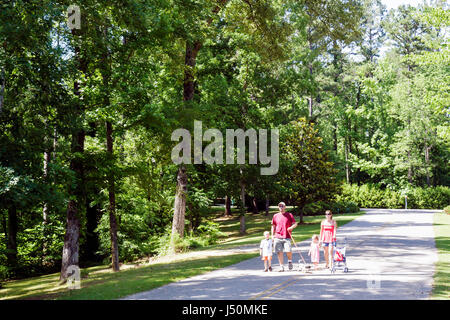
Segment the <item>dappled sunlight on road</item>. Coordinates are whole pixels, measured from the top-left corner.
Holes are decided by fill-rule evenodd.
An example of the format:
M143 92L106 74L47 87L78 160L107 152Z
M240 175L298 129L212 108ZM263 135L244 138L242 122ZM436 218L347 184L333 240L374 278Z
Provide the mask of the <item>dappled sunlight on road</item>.
M433 221L433 210L385 210L369 209L366 214L343 226L338 229L338 238L347 237L347 261L349 272L336 271L333 275L323 266L324 258L321 250L321 269L308 272L297 271L297 264L300 259L299 250L308 262L309 240L300 242L293 253L294 271L278 272L279 267L276 255L272 258L273 272L262 272L263 266L260 258L250 259L225 268L170 284L154 290L126 297L130 299L217 299L221 300L234 299L240 300L259 299L426 299L430 295L434 268L437 256L434 244Z

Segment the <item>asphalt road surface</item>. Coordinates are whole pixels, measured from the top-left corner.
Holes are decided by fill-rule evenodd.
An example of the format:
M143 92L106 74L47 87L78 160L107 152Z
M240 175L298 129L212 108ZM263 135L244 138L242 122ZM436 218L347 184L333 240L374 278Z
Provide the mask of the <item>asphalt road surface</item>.
M434 265L437 260L437 252L435 247L433 227L433 210L410 210L364 209L366 214L341 227L337 231L338 240L346 237L347 243L346 250L348 273L338 270L333 274L327 269L308 272L296 270L300 259L299 253L294 249L293 257L294 263L294 271L278 272L279 266L277 256L273 256L273 272L263 272L263 263L259 257L241 262L222 269L169 284L153 290L132 295L124 299L175 300L179 299L190 300L252 300L275 299L279 300L352 299L397 299L401 300L414 299L427 299L431 293ZM309 263L308 251L310 240L297 243L305 259ZM321 250L320 265L324 267L324 256Z

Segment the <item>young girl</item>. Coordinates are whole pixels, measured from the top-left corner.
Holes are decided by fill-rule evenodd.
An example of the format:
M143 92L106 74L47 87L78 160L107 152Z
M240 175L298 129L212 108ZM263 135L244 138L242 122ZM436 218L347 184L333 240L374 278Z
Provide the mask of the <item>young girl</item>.
M317 270L318 268L320 254L319 245L319 236L317 235L313 235L309 252L308 251L308 255L311 257L311 261L314 265L314 269Z
M260 246L260 254L264 262L264 266L265 266L264 272L271 271L272 271L271 263L272 257L272 239L270 239L270 234L267 230L266 232L265 230L264 235L265 238L261 241Z

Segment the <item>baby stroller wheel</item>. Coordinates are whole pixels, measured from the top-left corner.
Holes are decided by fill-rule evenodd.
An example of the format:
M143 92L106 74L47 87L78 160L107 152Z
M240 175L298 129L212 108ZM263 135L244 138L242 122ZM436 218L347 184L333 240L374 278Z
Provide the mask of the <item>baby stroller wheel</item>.
M344 269L344 273L347 273L348 272L348 268L346 266Z

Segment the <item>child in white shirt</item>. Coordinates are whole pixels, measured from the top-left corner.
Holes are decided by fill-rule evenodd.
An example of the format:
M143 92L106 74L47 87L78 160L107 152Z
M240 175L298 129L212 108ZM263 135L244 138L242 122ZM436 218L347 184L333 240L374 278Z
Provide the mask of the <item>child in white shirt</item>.
M264 262L264 266L265 266L264 272L271 271L272 271L271 263L272 257L272 248L273 246L269 231L264 231L264 236L265 238L261 241L260 246L260 254Z

